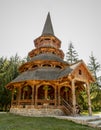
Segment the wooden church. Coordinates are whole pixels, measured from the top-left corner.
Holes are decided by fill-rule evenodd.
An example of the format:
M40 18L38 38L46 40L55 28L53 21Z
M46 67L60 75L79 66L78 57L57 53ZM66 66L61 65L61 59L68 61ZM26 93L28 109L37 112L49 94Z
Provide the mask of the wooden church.
M35 49L31 50L28 54L31 60L23 64L19 67L19 72L20 72L19 76L12 81L8 84L6 86L7 89L11 90L12 94L12 98L10 112L13 113L23 115L32 116L63 115L72 115L74 116L78 114L78 105L77 98L79 95L81 91L86 91L87 95L88 105L88 111L90 116L92 113L91 107L90 92L90 83L94 82L94 79L84 62L81 60L73 64L69 64L68 62L64 61L64 54L62 50L60 49L61 47L61 41L55 36L50 16L50 14L48 13L45 24L43 30L42 35L34 40Z

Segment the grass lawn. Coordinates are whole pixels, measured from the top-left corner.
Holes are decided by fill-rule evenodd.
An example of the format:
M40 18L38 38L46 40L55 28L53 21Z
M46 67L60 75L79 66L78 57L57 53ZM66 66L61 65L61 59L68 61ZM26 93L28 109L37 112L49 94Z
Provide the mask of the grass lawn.
M101 115L101 112L99 111L94 111L93 110L92 115ZM81 115L88 115L88 111L86 110L82 112Z
M13 114L8 113L6 114L0 114L0 130L95 130L97 129L86 126L74 123L66 120L58 119L51 117L26 117L17 115L13 115Z

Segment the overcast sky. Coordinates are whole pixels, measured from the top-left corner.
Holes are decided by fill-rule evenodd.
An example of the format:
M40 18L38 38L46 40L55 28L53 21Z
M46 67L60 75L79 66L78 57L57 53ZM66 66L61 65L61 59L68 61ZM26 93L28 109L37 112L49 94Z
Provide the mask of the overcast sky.
M72 41L75 49L78 53L79 54L79 58L84 60L87 64L92 51L97 60L101 65L101 0L0 0L0 57L2 56L6 57L15 56L16 53L23 58L23 57L27 56L28 52L32 50L34 47L33 40L40 36L42 32L46 18L48 12L50 12L52 22L54 30L55 35L60 39L62 43L61 48L64 52L65 54L68 47L68 45L70 41Z

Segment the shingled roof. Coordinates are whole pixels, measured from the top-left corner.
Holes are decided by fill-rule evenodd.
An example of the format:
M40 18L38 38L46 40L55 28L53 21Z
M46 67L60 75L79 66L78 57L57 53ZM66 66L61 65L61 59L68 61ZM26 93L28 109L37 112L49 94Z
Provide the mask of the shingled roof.
M55 80L60 78L64 76L69 74L69 73L73 70L68 67L67 68L63 70L55 68L50 68L46 67L44 68L39 68L35 70L29 70L20 74L17 78L14 79L11 83L23 81L28 80Z
M54 54L50 53L45 54L47 53L42 53L44 54L40 54L36 56L35 55L32 59L31 57L31 61L40 60L51 60L61 62L66 63L63 59Z

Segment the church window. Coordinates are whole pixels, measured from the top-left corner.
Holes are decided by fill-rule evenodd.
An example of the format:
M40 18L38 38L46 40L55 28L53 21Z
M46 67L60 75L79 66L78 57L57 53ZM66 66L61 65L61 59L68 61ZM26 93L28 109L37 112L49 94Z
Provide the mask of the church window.
M61 66L57 65L56 64L56 68L62 69L61 68Z
M51 40L48 38L44 39L47 40Z
M49 64L44 64L43 67L51 67L51 65Z
M37 65L33 65L32 68L37 68L38 66Z
M82 73L81 69L80 71L79 69L79 75L83 74Z

